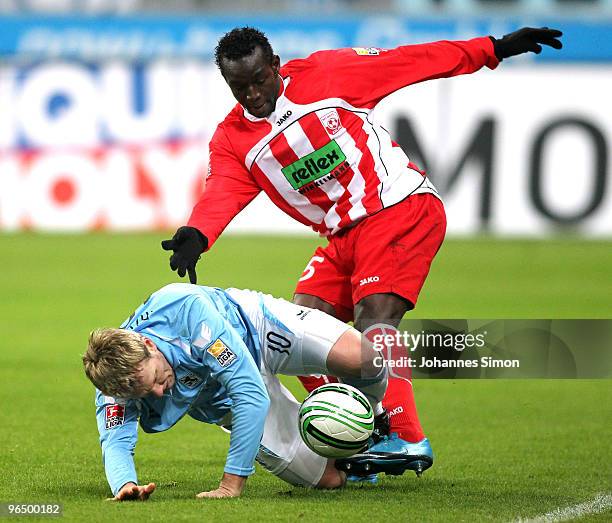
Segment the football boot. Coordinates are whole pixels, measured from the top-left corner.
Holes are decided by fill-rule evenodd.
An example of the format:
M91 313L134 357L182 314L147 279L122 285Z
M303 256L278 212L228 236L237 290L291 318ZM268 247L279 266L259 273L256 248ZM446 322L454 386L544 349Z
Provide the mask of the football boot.
M425 470L432 466L434 457L429 440L425 438L418 442L411 443L402 439L395 433L391 433L390 436L385 436L379 441L371 446L365 451L346 458L337 459L335 464L336 468L347 473L347 476L368 476L383 472L390 475L401 475L407 470L412 470L420 477Z

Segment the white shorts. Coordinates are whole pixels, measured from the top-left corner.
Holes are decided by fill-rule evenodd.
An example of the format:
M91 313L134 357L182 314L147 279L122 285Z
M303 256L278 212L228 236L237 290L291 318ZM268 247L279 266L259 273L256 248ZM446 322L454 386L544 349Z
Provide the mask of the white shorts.
M276 374L293 375L328 374L326 362L329 351L341 335L352 327L320 311L296 305L287 301L253 291L233 289L227 289L230 296L239 303L258 333L262 351L262 362L260 370L271 402L257 459L263 467L290 484L307 487L314 487L319 483L327 464L327 459L315 453L306 446L299 433L298 414L300 405L288 389L281 384Z

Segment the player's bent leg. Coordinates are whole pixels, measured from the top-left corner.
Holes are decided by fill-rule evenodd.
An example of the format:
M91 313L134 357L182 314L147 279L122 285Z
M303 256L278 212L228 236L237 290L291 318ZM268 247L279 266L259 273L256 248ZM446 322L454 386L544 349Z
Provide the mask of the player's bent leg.
M363 455L355 458L351 474L367 473L374 471L380 471L380 467L389 467L388 474L398 474L407 469L413 470L419 475L433 464L433 454L429 441L424 434L418 417L410 376L401 377L391 374L383 404L390 416L390 425L391 437L377 442ZM355 307L356 325L365 331L374 324L383 323L397 327L405 312L413 308L413 304L408 300L398 295L390 293L381 293L364 297Z
M304 329L302 345L302 360L307 368L316 373L329 374L336 377L341 381L357 388L368 398L376 416L382 414L383 410L381 402L387 386L387 368L377 361L378 352L373 349L372 343L364 339L360 333L353 328L319 311L313 311L310 317L303 323ZM318 369L312 366L318 360Z
M395 371L389 373L388 385L383 404L390 416L391 430L407 441L414 443L421 441L425 437L418 417L410 373L403 377ZM384 324L396 328L406 312L414 307L411 301L404 297L393 293L379 293L366 296L359 301L355 307L356 317L356 327L362 332L368 333L368 329L374 325ZM384 355L388 358L393 358L393 348L390 352Z
M294 422L287 426L287 420L296 420L299 405L288 390L274 376L264 375L266 386L270 393L276 393L267 418L264 433L257 457L257 461L267 470L291 485L309 488L334 489L342 487L346 482L346 474L335 467L335 460L326 458L315 453L306 445L299 434L298 424Z
M375 416L383 412L380 402L386 388L386 368L382 365L376 366L375 359L378 354L369 342L362 344L362 337L360 333L345 323L318 310L310 309L267 296L264 302L267 312L276 319L270 321L270 332L274 333L275 338L280 336L278 328L281 323L288 331L281 334L286 338L285 349L270 343L269 335L264 333L261 340L264 350L263 359L271 370L276 374L299 376L304 375L332 375L362 391L368 398L374 410Z
M264 297L266 313L261 338L269 341L268 332L276 333L274 338L282 336L286 342L281 350L274 344L262 343L264 365L261 371L271 400L271 405L265 426L258 461L267 469L291 484L307 486L318 486L328 466L327 459L317 455L307 447L301 438L295 421L299 405L279 381L275 374L298 375L309 372L325 374L331 373L330 367L346 382L360 389L369 400L377 417L385 413L380 402L386 387L386 367L382 365L369 375L363 373L363 368L372 363L377 354L369 341L364 341L356 330L321 311L303 308L271 297ZM331 471L320 485L328 488L339 486L341 477Z
M300 405L290 392L268 368L264 366L262 370L262 377L271 402L265 423L263 436L256 459L265 469L291 485L309 488L316 488L323 478L326 485L334 485L334 478L326 472L329 467L328 459L315 453L305 444L300 435L297 420Z
M345 323L319 310L311 309L274 298L266 298L265 305L268 312L276 318L276 323L270 321L270 332L275 329L279 322L288 330L286 349L280 350L269 343L268 334L264 334L262 344L267 349L264 358L276 374L294 375L311 374L329 374L342 378L357 378L364 377L369 379L380 374L380 367L374 368L377 353L370 342L362 344L362 337L359 332Z
M387 391L383 403L390 415L391 430L398 433L399 437L411 443L419 443L425 436L418 417L410 372L409 369L402 375L396 371L390 372ZM356 322L364 333L374 324L381 323L397 327L405 312L413 308L413 304L405 297L392 293L381 293L366 296L359 301L356 307L357 318ZM385 356L390 359L404 354L394 355L395 350L400 347L389 348Z
M355 245L354 265L351 278L352 299L355 306L355 326L363 332L374 323L384 323L397 326L405 312L413 308L428 274L432 262L444 239L446 220L442 202L433 194L416 194L361 222L359 229L359 243ZM391 432L397 433L399 438L388 439L389 443L382 448L378 448L383 442L373 445L368 451L380 451L380 457L393 453L405 454L404 463L415 457L423 456L422 464L414 463L415 471L424 470L433 459L429 442L425 439L417 414L410 375L402 376L394 367L389 367L389 384L383 403L390 415Z

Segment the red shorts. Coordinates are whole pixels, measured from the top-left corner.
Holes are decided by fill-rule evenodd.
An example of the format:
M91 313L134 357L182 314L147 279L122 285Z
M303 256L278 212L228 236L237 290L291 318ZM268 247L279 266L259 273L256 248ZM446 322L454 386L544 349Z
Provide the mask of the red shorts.
M414 195L363 220L355 226L331 237L328 245L317 249L305 269L294 293L313 295L333 305L339 318L348 321L353 319L353 306L368 295L383 293L397 294L415 305L420 291L428 274L431 263L442 243L446 228L446 218L442 202L434 195L425 193Z

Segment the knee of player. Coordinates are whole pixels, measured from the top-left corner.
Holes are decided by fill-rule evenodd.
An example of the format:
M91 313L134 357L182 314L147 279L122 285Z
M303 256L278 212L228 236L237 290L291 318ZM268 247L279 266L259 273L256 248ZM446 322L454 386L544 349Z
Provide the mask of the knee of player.
M337 470L333 464L331 459L323 475L316 486L316 488L321 489L336 489L341 488L345 485L346 481L346 475L344 472Z
M364 336L362 338L361 362L362 364L362 372L361 376L365 378L370 378L379 377L380 379L384 379L386 372L385 362L383 353L377 346Z
M333 345L327 359L327 366L335 375L342 378L357 377L361 375L362 358L363 358L361 347L361 334L352 327L343 333Z

